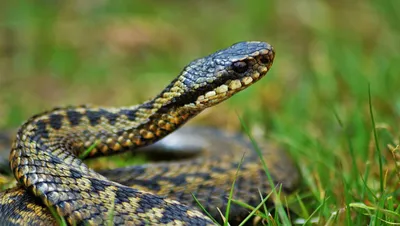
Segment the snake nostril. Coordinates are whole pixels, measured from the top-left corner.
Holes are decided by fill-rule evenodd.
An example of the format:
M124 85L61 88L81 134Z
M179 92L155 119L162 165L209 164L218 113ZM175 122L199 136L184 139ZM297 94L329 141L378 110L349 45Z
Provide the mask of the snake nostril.
M247 71L249 67L247 63L243 61L239 61L241 62L235 62L232 67L233 70L237 73L243 73Z

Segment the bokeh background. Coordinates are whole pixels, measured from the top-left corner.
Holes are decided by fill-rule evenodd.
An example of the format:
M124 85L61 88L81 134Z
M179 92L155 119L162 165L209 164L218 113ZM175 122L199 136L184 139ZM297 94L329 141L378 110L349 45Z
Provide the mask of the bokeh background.
M365 223L377 219L390 222L399 219L397 206L399 173L396 167L400 102L400 0L338 0L334 1L300 0L277 1L263 0L143 1L109 1L105 0L69 1L0 1L0 128L15 128L32 115L55 106L88 103L114 106L135 104L153 97L176 76L187 63L238 41L249 40L267 41L275 47L277 54L274 65L268 76L252 87L223 104L208 110L195 119L193 123L216 126L229 130L241 130L238 115L242 117L253 133L262 134L267 138L281 143L298 164L304 178L301 189L290 205L301 206L295 210L298 217L322 223L327 222ZM375 120L371 120L369 100L369 86ZM373 121L376 126L378 146L373 135ZM379 208L393 211L398 214L387 214ZM375 208L368 212L365 206L354 204L361 204ZM389 205L388 197L395 202ZM382 156L382 168L378 163ZM382 190L382 179L386 184ZM333 221L331 215L337 212Z

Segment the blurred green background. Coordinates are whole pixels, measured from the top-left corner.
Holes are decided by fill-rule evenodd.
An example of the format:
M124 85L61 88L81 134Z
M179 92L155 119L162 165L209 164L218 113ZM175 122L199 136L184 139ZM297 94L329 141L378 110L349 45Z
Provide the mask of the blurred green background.
M302 188L292 203L302 206L296 210L299 219L317 219L318 223L382 223L400 220L397 207L399 174L396 166L400 107L400 0L338 0L334 1L300 0L277 1L263 0L143 1L44 1L17 1L0 1L0 128L15 128L32 115L54 106L89 103L114 106L135 104L153 97L176 76L187 63L238 41L249 40L267 41L275 47L277 54L274 65L268 76L252 87L223 104L208 110L195 119L193 123L207 124L230 130L240 130L239 114L254 133L261 133L270 139L280 142L295 159L304 177ZM369 83L379 146L375 145L369 102ZM381 151L382 168L377 160Z

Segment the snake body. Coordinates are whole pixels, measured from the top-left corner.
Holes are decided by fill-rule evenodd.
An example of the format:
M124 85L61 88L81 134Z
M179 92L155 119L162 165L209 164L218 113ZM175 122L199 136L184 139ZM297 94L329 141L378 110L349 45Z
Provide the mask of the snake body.
M195 195L211 214L218 218L216 207L224 209L239 162L244 155L241 170L242 174L237 179L234 198L255 205L259 202L259 189L266 191L270 190L265 174L259 163L258 157L245 138L228 136L211 130L183 128L177 131L190 145L207 136L205 147L199 148L208 150L198 156L181 161L136 166L97 173L88 167L81 159L120 153L125 151L140 152L147 152L146 148L140 148L154 143L176 130L187 121L205 109L223 101L257 81L265 75L272 65L274 57L274 51L271 45L263 42L241 42L202 58L192 61L161 93L151 100L137 106L114 108L83 106L58 108L33 116L19 128L11 148L9 163L19 186L0 193L0 218L5 225L49 225L56 224L54 217L49 213L50 208L72 225L178 225L213 225L212 221L196 207L191 194ZM265 148L264 156L271 165L272 175L276 183L282 183L287 190L293 189L298 179L297 172L290 161L274 147ZM237 206L232 208L233 213L239 216L248 213ZM173 140L174 133L165 140Z

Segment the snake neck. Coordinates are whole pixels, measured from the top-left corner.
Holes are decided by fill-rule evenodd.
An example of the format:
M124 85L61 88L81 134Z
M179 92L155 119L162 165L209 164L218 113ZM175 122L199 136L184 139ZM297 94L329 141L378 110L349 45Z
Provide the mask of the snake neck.
M83 106L59 108L44 112L33 117L24 124L18 131L16 141L13 146L13 150L26 150L30 153L45 151L53 152L59 149L76 156L81 156L83 152L88 157L92 157L113 154L130 150L153 143L164 137L178 128L207 107L204 105L182 104L179 98L185 90L176 88L179 87L178 77L158 95L151 100L139 105L129 107L111 108ZM12 150L10 161L14 159Z

